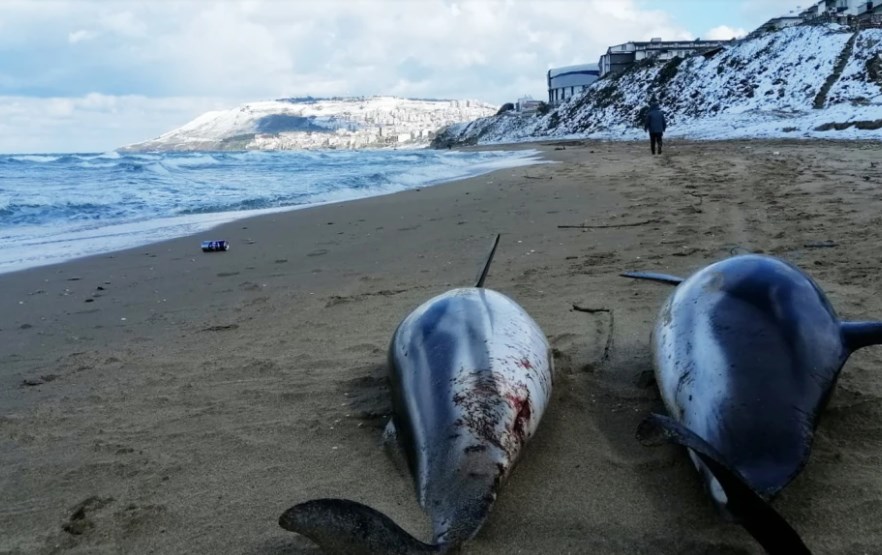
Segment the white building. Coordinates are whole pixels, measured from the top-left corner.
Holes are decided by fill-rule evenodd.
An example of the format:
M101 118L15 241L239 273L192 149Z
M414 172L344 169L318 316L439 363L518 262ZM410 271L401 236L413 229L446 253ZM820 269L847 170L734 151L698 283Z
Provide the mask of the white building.
M819 15L846 16L855 16L867 13L872 13L880 6L882 6L882 1L878 0L821 0L808 9Z
M858 14L862 7L866 4L866 0L825 0L826 10L828 13L832 13L832 15L847 16L854 16Z
M864 0L858 8L858 16L867 16L878 15L882 14L882 0Z
M549 69L547 73L548 95L548 105L558 105L583 90L600 77L600 69L598 64L583 64Z
M801 12L799 15L803 20L808 21L820 17L827 16L835 18L846 18L850 16L865 16L882 13L882 0L820 0Z
M537 111L541 104L541 101L535 100L529 96L525 96L517 100L516 107L517 112L532 112Z
M729 41L700 40L690 41L663 41L659 38L654 38L647 42L638 42L634 41L609 47L607 53L600 57L600 76L603 77L611 73L623 71L633 64L645 59L668 60L678 57L684 57L703 52L726 45Z

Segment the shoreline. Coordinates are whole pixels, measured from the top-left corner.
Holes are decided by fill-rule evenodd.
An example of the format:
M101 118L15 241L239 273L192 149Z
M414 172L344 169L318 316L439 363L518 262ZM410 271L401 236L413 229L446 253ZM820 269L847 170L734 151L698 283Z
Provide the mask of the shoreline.
M356 189L349 189L350 197L339 200L320 200L306 204L270 207L243 211L200 213L162 217L157 219L133 221L111 224L98 228L67 233L67 237L84 235L85 246L75 243L66 243L61 246L53 245L53 250L41 257L39 261L28 265L19 261L16 265L11 262L0 263L0 275L42 266L49 266L88 257L105 255L132 249L136 249L174 239L208 233L220 226L257 217L283 212L295 211L344 202L388 195L414 189L437 186L465 179L482 176L495 171L545 163L539 150L523 148L504 149L478 149L482 151L531 151L532 154L492 161L476 161L467 166L464 174L453 178L445 177L430 179L418 185L391 191L372 191L365 193ZM96 240L95 233L99 237L110 238L111 247L95 247ZM43 237L45 241L31 247L34 251L56 242ZM68 253L78 251L70 256L58 255L59 250ZM136 237L145 243L134 244Z
M551 163L502 170L439 186L246 219L221 226L234 245L229 252L204 254L193 237L0 275L0 369L0 491L7 503L0 516L6 550L31 553L154 552L318 553L309 541L278 528L279 514L297 502L320 497L345 497L376 507L417 538L427 539L430 527L414 496L412 480L385 455L379 441L390 410L385 373L386 350L397 322L420 303L451 288L472 283L495 233L503 234L486 285L513 298L537 321L554 349L556 373L549 407L478 536L464 546L463 553L757 553L759 548L743 530L718 518L685 451L672 447L644 448L633 438L637 425L648 412L663 410L651 376L648 336L669 288L620 278L620 271L643 270L685 275L719 258L743 252L765 252L796 263L818 281L842 318L857 320L882 317L877 247L882 236L876 150L859 143L784 141L668 142L663 156L651 157L648 143L577 141L532 143ZM773 503L813 550L826 553L872 552L882 541L872 508L882 503L882 435L875 423L882 417L882 349L870 347L849 360L821 422L807 468ZM573 305L600 310L592 314L573 310Z

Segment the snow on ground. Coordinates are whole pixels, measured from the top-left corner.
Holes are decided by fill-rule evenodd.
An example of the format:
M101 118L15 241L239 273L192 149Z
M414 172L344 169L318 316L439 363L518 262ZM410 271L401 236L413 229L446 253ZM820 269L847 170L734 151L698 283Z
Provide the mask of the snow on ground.
M882 90L879 79L882 79L882 29L868 29L860 33L855 43L854 53L848 63L839 80L829 93L829 103L847 103L853 100L866 99L869 103L882 104ZM875 63L879 74L875 83L870 78L868 64Z
M544 116L508 114L450 127L440 133L436 145L463 143L470 144L508 143L551 138L585 138L629 140L643 138L642 119L650 99L657 99L668 116L668 137L711 139L798 137L882 139L882 29L867 29L856 33L839 25L804 25L762 34L736 43L709 57L699 56L658 63L643 63L620 75L601 79L583 92ZM824 87L844 55L844 69L825 96ZM853 52L846 48L854 35ZM823 109L815 109L815 102L821 102Z

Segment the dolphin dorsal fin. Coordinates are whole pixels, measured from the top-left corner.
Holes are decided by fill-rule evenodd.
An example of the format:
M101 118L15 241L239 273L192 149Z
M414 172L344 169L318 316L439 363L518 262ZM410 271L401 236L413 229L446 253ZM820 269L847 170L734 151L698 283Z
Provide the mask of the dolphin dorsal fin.
M810 551L793 528L770 505L751 489L738 471L730 467L716 449L696 434L678 422L668 417L656 414L652 414L642 421L637 432L637 439L645 445L655 445L665 442L676 443L692 450L710 470L725 491L728 502L726 508L738 519L740 523L770 555L811 555Z
M882 322L872 321L861 321L859 322L841 322L840 327L844 342L850 353L861 348L869 346L882 344Z
M475 285L476 288L481 288L484 286L484 282L489 271L489 268L491 263L500 239L500 234L497 234L495 238L492 246L485 263Z
M626 272L619 275L625 277L655 281L674 285L678 285L684 281L684 279L680 277L662 273L650 272Z
M413 555L422 555L448 552L452 546L445 544L434 545L421 542L400 527L387 516L372 508L357 502L344 499L316 499L293 506L283 513L279 519L279 525L283 528L307 537L319 545L325 553L363 555L378 553L389 553Z

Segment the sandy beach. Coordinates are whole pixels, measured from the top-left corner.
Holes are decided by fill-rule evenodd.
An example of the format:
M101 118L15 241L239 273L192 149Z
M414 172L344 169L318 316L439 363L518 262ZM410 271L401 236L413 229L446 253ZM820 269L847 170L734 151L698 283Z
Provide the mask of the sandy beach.
M643 448L633 436L644 415L662 408L651 374L649 334L668 286L619 278L621 270L653 270L685 275L721 257L762 251L794 262L819 281L843 319L882 319L882 199L879 143L774 141L669 142L663 156L653 158L646 143L558 142L515 146L542 150L551 163L504 170L458 182L390 195L237 221L205 234L0 277L0 553L319 553L309 541L278 528L278 515L289 506L314 497L347 497L380 509L417 537L428 539L429 525L416 500L411 479L397 468L379 445L390 410L384 368L387 345L398 322L421 302L450 288L471 284L495 233L503 236L486 284L516 299L542 327L555 350L556 373L552 403L479 536L464 546L463 553L722 554L760 553L747 532L718 518L685 451L674 447ZM847 364L817 433L810 464L773 504L817 554L882 553L882 347L857 352ZM215 238L232 242L228 253L202 254L198 243ZM590 314L572 308L605 309Z

